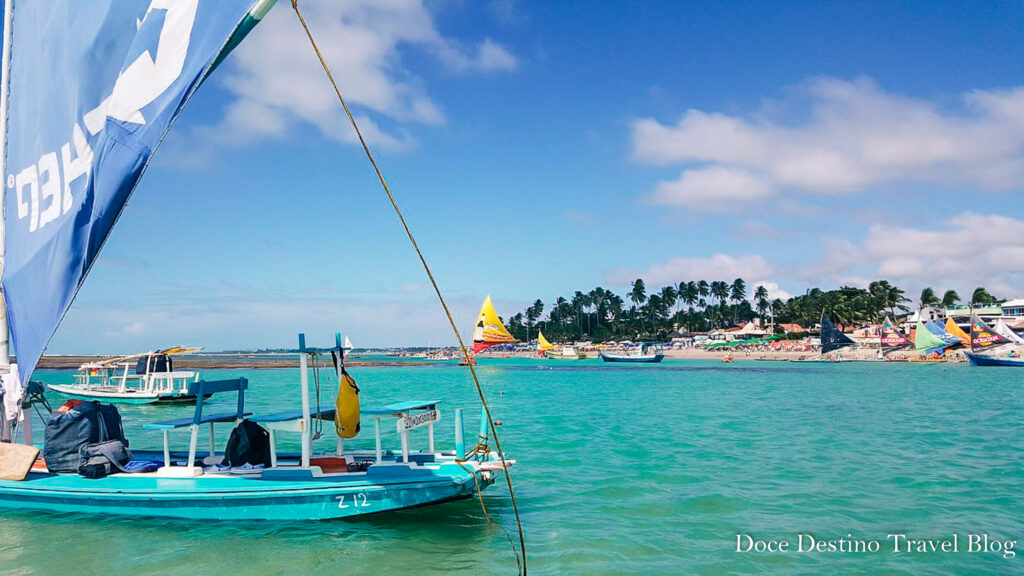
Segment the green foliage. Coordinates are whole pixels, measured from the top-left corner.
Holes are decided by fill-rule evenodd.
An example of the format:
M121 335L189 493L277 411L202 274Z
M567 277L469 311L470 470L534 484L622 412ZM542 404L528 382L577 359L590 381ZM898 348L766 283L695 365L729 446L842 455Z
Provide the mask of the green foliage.
M804 294L785 300L769 298L768 290L760 284L754 288L751 300L747 300L747 283L740 277L730 283L725 281L682 281L650 292L642 279L635 279L625 297L603 287L596 287L588 292L576 291L570 298L558 297L546 316L542 318L544 303L538 299L524 311L509 318L506 326L518 340L527 341L535 339L539 328L551 342L586 340L597 342L613 340L666 340L671 332L702 332L742 324L759 317L766 324L771 318L777 323L796 323L808 328L819 322L823 312L838 324L849 325L881 322L886 316L908 311L910 301L903 290L884 280L872 281L866 289L845 286L832 290L810 289ZM920 301L926 305L951 305L961 299L955 291L947 290L939 301L934 290L926 288ZM996 301L984 288L978 287L971 300L979 304Z

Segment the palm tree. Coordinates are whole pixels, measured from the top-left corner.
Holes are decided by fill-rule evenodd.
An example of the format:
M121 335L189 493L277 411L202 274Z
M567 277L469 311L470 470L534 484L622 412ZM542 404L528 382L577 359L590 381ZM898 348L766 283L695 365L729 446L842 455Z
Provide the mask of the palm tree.
M730 286L730 299L738 304L738 303L746 298L746 282L741 278L736 278Z
M675 305L678 299L678 293L674 285L668 285L670 286L663 287L660 292L661 299L666 312ZM674 326L670 327L674 329Z
M933 306L940 303L940 301L931 287L927 287L922 290L919 302L919 310L929 306Z
M647 297L645 285L642 279L638 278L632 283L631 290L629 294L629 298L635 305L639 306L647 301Z
M971 305L988 304L996 302L995 297L990 294L984 287L979 286L972 292Z
M527 327L527 342L530 338L530 329L541 315L543 311L543 302L538 298L531 306L526 309Z
M746 282L741 278L736 278L730 286L730 298L735 304L733 308L733 323L737 324L737 316L739 304L746 299Z
M722 303L729 297L729 284L723 281L713 281L710 285L710 292L717 300L717 306L720 308ZM719 308L715 316L723 320L724 320L725 316Z
M948 308L954 306L960 299L958 293L954 290L947 290L944 294L941 301L941 306L944 308Z
M704 280L700 280L697 284L699 298L707 298L710 294L710 286L708 282Z
M647 301L647 296L645 286L642 279L638 278L633 282L629 297L634 304L634 310L639 311L640 307ZM643 322L642 313L639 315L641 327L640 325L641 331L643 330Z
M764 319L764 312L769 308L768 295L768 291L764 285L758 285L754 293L754 298L756 302L756 308L761 316L763 322Z
M595 308L597 324L600 328L601 322L602 311L605 305L609 293L603 287L595 287L589 294L590 301Z
M580 291L576 291L571 300L571 304L576 314L577 320L577 325L579 337L582 338L582 312L584 307L585 295Z

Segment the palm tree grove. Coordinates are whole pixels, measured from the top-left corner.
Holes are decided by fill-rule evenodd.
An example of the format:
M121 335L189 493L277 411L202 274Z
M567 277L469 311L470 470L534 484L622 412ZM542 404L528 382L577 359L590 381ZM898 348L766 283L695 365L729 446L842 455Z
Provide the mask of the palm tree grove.
M650 288L639 278L632 282L628 292L621 296L606 288L597 287L588 292L578 291L567 297L557 297L549 308L539 298L524 310L508 318L506 325L513 336L522 341L535 340L539 329L551 341L667 340L671 332L702 332L739 325L758 318L764 322L791 323L806 327L816 324L824 312L838 324L849 325L881 322L887 314L893 316L911 311L911 300L902 289L885 280L872 281L866 288L844 286L833 290L809 289L804 294L786 299L770 299L766 286L757 285L750 294L745 279L684 281L656 289ZM981 305L995 303L996 299L983 287L974 289L969 302L962 302L956 290L946 290L941 297L930 287L921 291L917 308L963 304Z

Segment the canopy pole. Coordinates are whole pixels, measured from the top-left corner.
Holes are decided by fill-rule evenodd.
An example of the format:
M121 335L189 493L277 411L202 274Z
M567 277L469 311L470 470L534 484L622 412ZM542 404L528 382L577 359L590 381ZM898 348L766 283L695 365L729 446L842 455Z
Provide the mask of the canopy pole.
M308 376L308 361L304 334L299 334L300 364L300 370L301 374L300 378L302 411L301 434L301 467L308 470L310 466L311 448L311 425L309 391Z

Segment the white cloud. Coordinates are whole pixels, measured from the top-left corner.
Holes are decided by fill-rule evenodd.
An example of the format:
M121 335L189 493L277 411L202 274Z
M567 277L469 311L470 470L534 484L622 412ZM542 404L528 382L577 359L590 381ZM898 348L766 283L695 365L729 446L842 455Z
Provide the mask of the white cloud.
M774 282L763 281L760 281L752 283L753 288L750 292L749 297L752 301L754 291L759 286L764 286L767 292L769 300L780 299L784 301L792 297L792 294L780 288L778 284Z
M922 229L884 225L872 225L862 245L857 246L848 241L831 239L825 247L823 260L804 269L803 277L842 281L860 269L871 268L871 276L901 283L909 290L929 286L944 289L951 287L966 290L981 286L1002 291L996 296L1011 297L1024 290L1024 220L997 215L986 215L966 212L945 221L940 229Z
M745 170L718 166L710 167L685 171L677 180L659 183L655 193L647 199L654 204L679 206L719 211L732 211L746 201L766 197L772 194L771 185Z
M439 125L446 120L440 106L428 95L422 81L403 62L402 50L412 47L433 56L447 71L455 74L515 69L516 57L487 37L471 49L439 33L433 16L420 0L398 1L352 0L344 2L308 3L302 7L306 19L349 105L366 110L356 119L373 146L400 151L416 144L405 127L411 124ZM324 73L290 6L283 2L260 23L229 59L227 68L216 76L224 87L235 95L222 122L205 134L219 141L247 142L254 138L283 136L296 120L317 126L326 136L352 142L356 138L345 121Z
M652 198L657 203L718 210L738 199L762 198L782 191L822 195L858 192L882 183L911 181L969 185L992 191L1017 190L1024 179L1024 87L1001 91L975 91L962 96L960 110L950 112L931 102L886 92L869 79L851 81L825 78L810 81L794 93L810 102L785 102L792 108L808 111L803 122L793 122L768 111L744 116L689 110L674 124L664 124L652 118L635 119L632 128L633 157L639 161L659 165L687 165L678 180L661 183Z
M638 277L644 279L645 283L657 285L675 284L681 281L697 280L704 279L709 281L722 280L730 282L736 278L768 278L774 276L774 269L761 255L750 255L739 257L723 254L716 254L710 257L673 258L663 263L651 265L644 271L616 270L609 275L609 281L619 283L629 282Z

